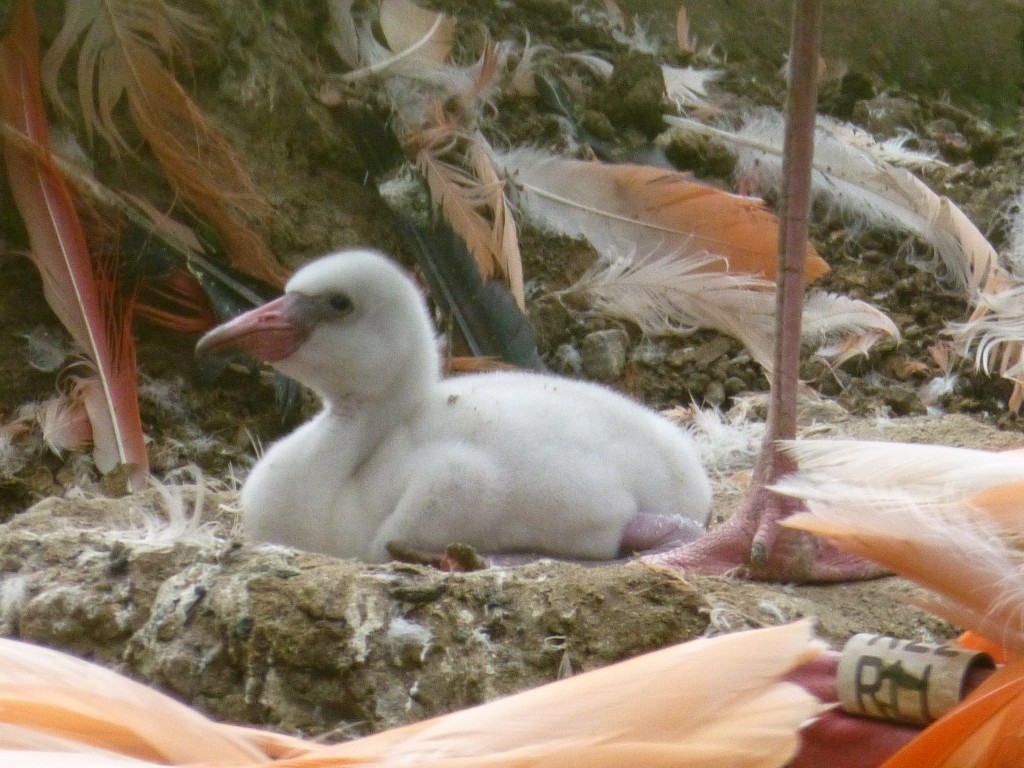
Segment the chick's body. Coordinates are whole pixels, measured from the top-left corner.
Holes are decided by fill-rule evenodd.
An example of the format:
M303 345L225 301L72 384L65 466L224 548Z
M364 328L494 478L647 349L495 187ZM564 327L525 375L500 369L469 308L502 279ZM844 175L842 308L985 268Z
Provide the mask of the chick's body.
M242 490L243 522L250 538L374 562L388 560L388 542L427 552L441 552L450 542L468 543L484 553L523 553L590 560L613 559L647 537L648 522L684 521L694 528L705 522L710 505L710 486L692 441L681 430L643 406L600 385L526 372L488 373L441 380L433 324L414 284L381 255L358 250L321 259L300 270L288 284L286 296L212 331L200 344L209 348L236 346L253 352L320 394L325 407L315 418L272 446L254 467Z

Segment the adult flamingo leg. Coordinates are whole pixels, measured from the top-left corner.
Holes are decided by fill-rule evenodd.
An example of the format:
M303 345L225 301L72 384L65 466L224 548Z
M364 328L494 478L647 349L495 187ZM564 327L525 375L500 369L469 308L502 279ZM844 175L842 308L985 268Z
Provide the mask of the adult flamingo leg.
M766 487L794 468L791 460L780 453L777 441L795 438L803 289L803 265L810 207L820 22L819 0L795 0L791 41L790 74L783 158L783 182L780 203L780 262L777 281L777 329L768 426L747 497L731 519L702 538L665 553L647 557L644 561L713 574L738 572L755 579L801 582L829 582L860 579L881 575L882 571L875 565L846 554L808 534L780 529L778 522L800 508L800 502L776 495Z

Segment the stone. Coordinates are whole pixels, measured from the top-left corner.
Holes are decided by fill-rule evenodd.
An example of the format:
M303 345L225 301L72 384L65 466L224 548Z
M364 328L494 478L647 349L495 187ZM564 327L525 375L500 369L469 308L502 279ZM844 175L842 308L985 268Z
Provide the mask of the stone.
M582 370L587 377L601 381L612 381L619 378L626 364L629 339L625 331L616 328L592 332L583 339L580 349Z

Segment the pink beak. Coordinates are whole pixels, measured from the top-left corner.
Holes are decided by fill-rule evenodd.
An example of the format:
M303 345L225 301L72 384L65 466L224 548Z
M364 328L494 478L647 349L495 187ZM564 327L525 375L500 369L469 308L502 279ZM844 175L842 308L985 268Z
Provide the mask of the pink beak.
M295 352L308 338L312 329L311 325L303 320L303 313L300 307L306 297L296 294L287 294L262 306L249 311L211 330L198 341L196 348L197 355L220 354L230 352L245 352L265 362L272 363L285 359Z

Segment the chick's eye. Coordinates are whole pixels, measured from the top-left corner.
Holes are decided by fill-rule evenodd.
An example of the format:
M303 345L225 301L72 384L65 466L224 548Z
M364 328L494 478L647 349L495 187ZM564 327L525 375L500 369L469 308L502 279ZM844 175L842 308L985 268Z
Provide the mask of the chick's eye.
M334 311L340 314L344 314L350 312L353 307L351 299L343 293L331 294L327 299L328 306Z

